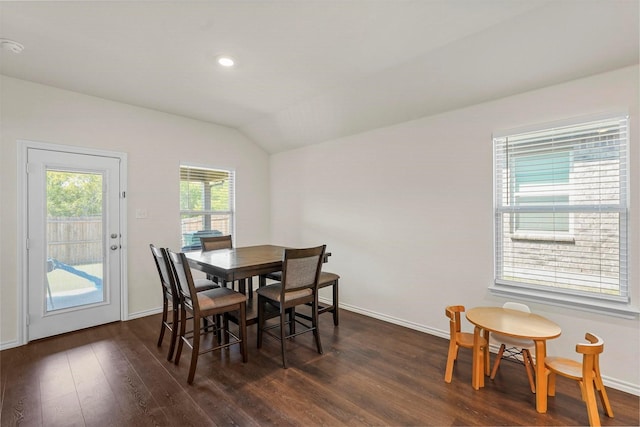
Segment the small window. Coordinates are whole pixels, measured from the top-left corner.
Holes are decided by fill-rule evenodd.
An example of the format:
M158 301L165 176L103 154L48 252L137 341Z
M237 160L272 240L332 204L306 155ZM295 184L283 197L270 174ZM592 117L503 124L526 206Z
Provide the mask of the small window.
M234 173L233 171L181 165L180 170L180 205L182 244L182 251L201 249L200 237L223 235L232 235L234 228Z
M548 297L567 300L567 296L629 303L627 280L627 131L628 117L616 117L594 121L494 137L495 191L495 289L507 288L541 292Z

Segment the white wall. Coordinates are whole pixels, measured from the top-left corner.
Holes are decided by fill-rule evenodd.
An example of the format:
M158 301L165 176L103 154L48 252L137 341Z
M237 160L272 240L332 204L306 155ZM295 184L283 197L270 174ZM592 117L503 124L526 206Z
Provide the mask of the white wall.
M128 259L129 315L142 315L161 306L158 278L148 247L149 243L174 248L180 248L179 204L179 165L181 161L236 170L237 186L236 245L263 244L269 241L269 163L267 153L233 129L48 87L6 77L0 77L1 106L0 149L0 260L0 344L4 347L14 345L18 335L17 308L17 291L21 285L17 262L17 140L28 140L124 152L128 153ZM135 211L139 208L148 209L148 219L135 219Z
M272 242L297 246L325 243L333 254L325 269L341 274L341 301L347 308L448 338L448 325L443 308L451 303L468 306L501 305L505 300L490 295L487 289L493 279L492 136L493 131L612 111L629 111L631 118L631 242L630 282L633 305L640 306L639 220L640 188L639 182L640 158L638 107L638 66L394 126L380 129L306 148L280 153L271 157ZM601 335L607 343L602 365L607 384L640 395L640 322L570 309L531 303L532 310L556 321L564 329L561 337L549 342L547 353L575 357L575 345L588 330Z

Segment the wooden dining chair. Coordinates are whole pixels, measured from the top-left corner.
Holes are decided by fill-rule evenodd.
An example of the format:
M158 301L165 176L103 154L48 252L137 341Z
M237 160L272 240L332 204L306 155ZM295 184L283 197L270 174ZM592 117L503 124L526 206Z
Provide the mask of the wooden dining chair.
M232 242L232 235L223 235L221 236L214 236L200 237L202 251L208 251L222 249L229 249L233 247Z
M180 322L179 308L180 304L180 299L179 294L176 288L175 280L170 265L169 257L165 248L159 248L150 243L150 247L158 272L162 291L163 303L163 307L160 333L157 344L159 348L162 344L166 329L171 332L170 343L167 360L172 360ZM205 279L201 279L193 283L197 293L198 292L219 287L213 282ZM171 307L171 321L168 320L169 307Z
M613 418L614 414L609 401L601 376L599 364L599 355L604 351L604 341L599 337L590 333L585 333L585 339L590 343L580 343L576 345L576 352L583 355L582 363L571 359L558 357L547 357L545 361L545 365L548 375L548 396L555 396L556 375L560 375L574 380L578 382L581 392L582 399L586 404L589 422L591 426L601 426L595 394L595 390L598 391L602 405L607 416Z
M497 333L491 333L490 338L490 342L500 345L490 377L493 381L495 377L502 359L509 359L524 364L532 393L536 391L533 373L534 367L531 355L531 350L536 344L531 340L523 339L504 335ZM515 310L530 313L529 307L524 304L513 302L505 302L502 308ZM521 357L522 361L518 358Z
M232 249L233 247L231 235L222 235L220 236L214 236L200 237L201 244L203 252L222 249ZM241 279L244 283L245 289L250 298L253 298L253 281L252 277L247 279ZM207 278L217 283L218 283L222 280L218 278L207 274ZM221 283L222 286L226 286L226 283ZM237 288L241 288L239 284Z
M457 359L459 348L461 347L473 350L474 344L474 333L461 332L461 313L465 312L465 307L461 305L447 306L444 312L449 319L450 331L450 340L447 360L445 372L445 382L450 383L452 379L454 364ZM486 365L485 361L488 361L488 342L484 337L480 337L481 354L476 356L482 360L481 365Z
M204 252L215 250L224 249L230 249L233 247L232 242L232 235L223 235L221 236L214 236L200 237L201 247L201 251ZM217 283L221 280L213 275L207 274L207 278ZM226 282L221 285L226 286Z
M285 249L284 254L282 274L282 281L277 283L258 288L258 318L257 347L262 348L263 334L267 334L281 341L282 367L287 369L286 344L287 339L309 332L313 332L318 353L323 354L318 326L318 284L326 245L302 249ZM311 304L311 324L300 321L294 314L295 307L304 304ZM279 324L267 324L267 319L279 317ZM305 329L296 332L295 323L302 325ZM271 332L276 328L280 330L278 334ZM287 334L287 326L289 326L289 334Z
M190 385L193 381L199 355L234 345L239 344L243 362L246 363L248 359L246 341L247 334L246 325L246 303L247 299L245 295L225 287L218 287L200 292L196 291L190 267L184 253L168 252L172 269L176 279L176 287L180 296L180 302L181 318L186 320L188 312L192 317L193 326L192 332L188 334L186 330L186 321L180 322L180 337L175 358L175 365L179 364L183 344L187 344L192 350L191 361L187 380ZM208 329L200 327L201 319L219 317L221 314L224 320L215 322L215 331L217 339L212 347L202 350L200 348L201 335L208 333ZM238 320L238 334L233 333L229 328L228 316L229 312L235 312L234 318ZM222 335L222 339L218 338Z
M339 326L339 282L340 276L336 273L321 271L318 286L318 290L327 287L332 287L332 300L331 304L318 303L318 315L327 312L332 313L334 325ZM278 271L267 274L266 278L279 282L282 278L282 271ZM328 262L328 259L331 255L331 253L325 251L323 262L324 263ZM296 312L297 316L310 320L310 316L302 313Z
M328 287L332 287L332 301L330 304L318 303L318 315L322 314L326 312L332 313L334 325L339 326L339 282L340 276L335 273L322 271L319 278L318 289ZM281 281L282 275L280 271L273 273L271 273L266 277L273 280ZM311 317L306 314L296 311L295 315L310 321Z

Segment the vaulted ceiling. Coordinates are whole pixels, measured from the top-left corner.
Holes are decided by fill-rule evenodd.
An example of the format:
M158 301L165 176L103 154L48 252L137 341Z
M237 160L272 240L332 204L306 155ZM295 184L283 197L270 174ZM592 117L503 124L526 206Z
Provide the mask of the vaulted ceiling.
M0 74L99 97L237 128L267 151L273 153L336 138L639 63L639 0L252 0L225 1L106 1L0 2L0 37L14 40L25 46L21 54L0 49ZM216 57L223 54L234 56L237 66L227 69L216 64Z

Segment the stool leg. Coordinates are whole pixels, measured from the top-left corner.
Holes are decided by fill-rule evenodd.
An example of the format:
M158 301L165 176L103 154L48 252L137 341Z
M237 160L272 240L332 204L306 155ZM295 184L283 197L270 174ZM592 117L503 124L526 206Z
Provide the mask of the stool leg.
M501 361L505 348L505 344L501 344L501 345L498 352L496 356L496 358L490 377L493 380L495 377Z

